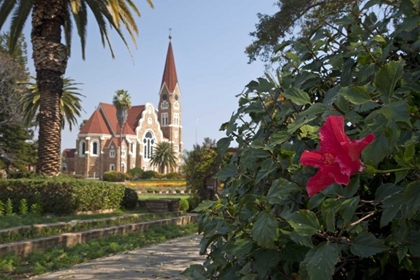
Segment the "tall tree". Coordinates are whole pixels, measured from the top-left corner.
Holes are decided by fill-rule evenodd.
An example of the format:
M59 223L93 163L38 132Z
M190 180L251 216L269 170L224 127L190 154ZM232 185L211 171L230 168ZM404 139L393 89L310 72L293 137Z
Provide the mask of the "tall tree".
M128 110L131 106L131 99L129 93L125 90L117 90L116 93L113 98L113 103L116 107L117 110L116 113L117 118L120 129L120 166L119 170L122 171L122 161L121 163L122 157L122 137L124 126L128 116Z
M15 52L11 55L8 53L7 44L9 37L6 33L0 36L0 168L5 168L9 174L12 169L25 170L25 166L34 164L36 157L35 155L36 151L34 144L31 140L33 137L33 130L26 128L23 124L23 117L20 108L20 98L24 91L24 84L27 80L28 74L25 68L26 54L26 45L23 38L21 38Z
M151 164L158 167L160 173L164 173L165 172L165 168L166 166L169 170L171 168L175 168L177 164L176 159L177 161L177 157L172 145L168 142L158 142L154 148L154 151L152 159L150 161Z
M62 129L64 129L67 122L70 132L74 126L78 126L77 117L81 117L82 109L81 101L80 97L86 97L80 93L80 88L78 88L79 83L74 82L74 80L69 78L63 78L63 92L60 101L60 110L62 118ZM21 109L24 114L24 122L27 126L38 125L39 122L38 115L40 103L40 93L33 77L30 77L33 79L29 83L26 92L22 96Z
M259 21L255 26L256 30L249 34L255 39L249 46L247 46L245 52L248 56L250 62L254 61L259 58L268 63L273 55L276 46L284 38L288 35L306 36L310 32L318 26L326 26L332 19L341 17L345 11L363 1L357 0L277 0L274 4L279 10L272 15L257 13ZM301 34L296 34L297 31Z
M109 27L115 30L128 48L122 28L123 25L136 45L135 37L138 31L133 15L140 16L139 10L131 0L5 0L1 0L0 5L0 31L7 18L13 13L10 30L10 51L14 50L18 39L31 12L32 22L31 38L37 83L40 94L39 121L39 138L37 172L52 176L59 173L60 165L61 126L60 99L63 89L63 76L67 67L67 62L70 55L72 32L74 23L81 42L83 59L85 58L86 30L89 8L95 18L99 28L103 46L109 45L112 56L114 55L108 31ZM153 6L151 0L146 0L152 8ZM63 31L66 45L62 43Z

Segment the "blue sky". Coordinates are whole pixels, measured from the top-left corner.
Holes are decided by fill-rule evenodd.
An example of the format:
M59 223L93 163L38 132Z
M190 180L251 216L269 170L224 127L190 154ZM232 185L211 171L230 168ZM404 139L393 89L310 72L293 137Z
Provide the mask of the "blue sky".
M221 124L229 120L231 115L238 107L238 99L234 96L241 93L248 82L264 75L264 66L260 61L249 64L243 49L253 41L249 33L255 29L255 25L258 21L257 12L273 14L278 8L273 6L274 0L154 0L155 8L151 10L144 0L136 0L142 14L137 20L139 31L137 50L130 44L133 57L131 57L121 40L113 33L112 40L116 57L112 60L109 49L102 48L96 23L91 16L88 25L88 37L86 51L86 61L81 58L79 39L76 35L73 39L72 53L65 76L72 78L81 83L84 96L82 103L85 112L79 123L90 116L100 102L112 103L112 98L116 90L125 89L130 93L133 106L151 102L156 106L167 51L169 28L172 28L172 41L179 83L181 91L183 136L184 148L190 151L196 142L201 143L206 136L217 140L225 135L218 130ZM74 147L78 131L63 130L62 135L62 149ZM29 57L31 57L30 32L30 22L26 23L25 32L29 47ZM33 61L29 58L29 70L34 74Z

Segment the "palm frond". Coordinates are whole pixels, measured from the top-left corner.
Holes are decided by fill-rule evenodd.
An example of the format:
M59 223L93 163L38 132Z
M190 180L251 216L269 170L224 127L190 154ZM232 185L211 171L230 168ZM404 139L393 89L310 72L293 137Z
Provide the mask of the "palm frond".
M86 35L87 36L86 30L87 26L87 10L86 3L85 1L81 2L80 1L82 0L72 0L72 10L73 16L80 39L82 54L82 58L85 59ZM80 4L73 4L74 2L78 2Z
M12 12L18 0L12 0L8 1L2 1L0 8L0 30L1 30L5 22Z
M32 9L33 4L33 0L21 0L16 8L12 18L10 32L9 49L12 53L15 49L17 42L19 38L22 33L23 28L27 20Z

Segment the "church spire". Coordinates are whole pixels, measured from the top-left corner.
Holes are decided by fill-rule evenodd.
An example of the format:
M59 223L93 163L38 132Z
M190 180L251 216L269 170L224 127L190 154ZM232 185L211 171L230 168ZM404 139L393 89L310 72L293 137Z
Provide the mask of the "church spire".
M169 43L166 60L163 76L162 81L162 85L165 83L167 87L169 92L171 93L174 91L175 87L178 82L174 58L171 41L172 37L173 36L169 35Z

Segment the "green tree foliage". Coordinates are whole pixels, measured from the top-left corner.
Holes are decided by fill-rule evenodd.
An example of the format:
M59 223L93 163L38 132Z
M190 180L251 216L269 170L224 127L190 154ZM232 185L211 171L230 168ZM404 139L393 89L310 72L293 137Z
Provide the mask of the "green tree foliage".
M218 147L226 146L226 142L235 141L239 144L238 151L227 166L218 173L217 177L226 181L226 186L219 201L202 203L197 209L204 211L199 222L200 230L203 235L201 252L208 255L203 266L192 266L184 273L197 279L418 279L420 271L420 160L420 111L419 60L420 8L418 1L389 2L378 0L370 0L354 8L344 15L315 30L310 36L290 41L278 46L278 55L284 57L285 62L275 78L267 77L250 82L239 100L239 108L224 126L226 137L218 140ZM362 157L365 169L351 176L351 182L346 186L335 183L309 197L305 186L320 169L300 165L299 160L304 150L319 150L319 130L326 118L333 115L343 116L345 120L345 133L353 142L373 133L376 139L363 150ZM339 163L338 155L333 162ZM327 163L330 158L321 159Z
M20 98L24 90L22 83L27 82L28 74L23 63L26 59L26 45L24 40L19 40L19 46L11 57L7 52L7 43L9 38L7 34L0 35L0 168L6 168L9 174L12 169L26 170L26 165L32 165L36 161L35 148L34 144L31 140L33 137L33 131L26 128L23 124L23 117L20 108Z
M150 161L152 165L152 166L156 166L159 168L159 172L163 174L165 171L165 167L169 168L168 169L172 168L176 168L177 162L176 163L177 157L172 145L168 142L158 142L154 148L153 155Z
M63 91L60 100L60 110L62 117L62 129L64 129L66 122L71 132L73 126L77 126L77 118L80 118L83 110L80 97L86 97L80 93L79 83L76 83L72 78L63 78ZM38 125L39 121L39 117L40 93L34 77L31 77L31 81L27 85L27 89L21 99L21 109L24 113L23 116L25 125L29 126Z
M313 29L323 25L326 26L334 19L338 19L350 8L362 2L358 0L276 0L274 5L280 10L272 15L262 14L257 14L259 21L255 26L256 30L249 34L255 39L246 49L245 53L248 55L250 63L259 57L264 61L268 62L271 59L276 47L283 38L294 35L297 31L301 32L299 36L307 36Z
M185 165L184 163L183 170L188 187L193 193L197 194L200 200L209 199L209 193L206 187L206 179L211 178L219 171L221 167L225 165L232 155L231 153L227 153L223 158L220 157L216 146L215 140L209 138L205 138L201 146L199 145L194 145L192 151L186 151L184 157Z

